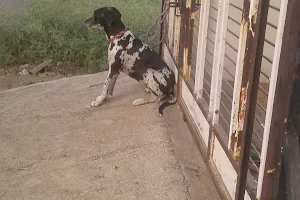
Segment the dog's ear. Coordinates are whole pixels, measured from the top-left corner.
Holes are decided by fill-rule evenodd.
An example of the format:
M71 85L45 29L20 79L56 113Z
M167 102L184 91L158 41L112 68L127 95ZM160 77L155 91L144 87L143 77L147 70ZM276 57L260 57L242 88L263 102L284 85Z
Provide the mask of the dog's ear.
M113 11L115 16L120 19L121 19L121 14L115 7L111 7L112 11Z
M105 20L108 26L110 26L113 22L114 20L119 19L121 18L121 14L117 9L113 7L109 7L107 12L105 12L104 17Z

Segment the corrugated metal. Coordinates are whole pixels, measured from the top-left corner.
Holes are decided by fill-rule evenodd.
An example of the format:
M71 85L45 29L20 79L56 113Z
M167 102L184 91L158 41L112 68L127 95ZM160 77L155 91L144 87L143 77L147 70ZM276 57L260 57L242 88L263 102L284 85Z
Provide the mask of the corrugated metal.
M212 0L210 3L209 15L208 26L208 31L206 49L205 61L204 72L204 76L203 95L203 99L208 103L209 103L211 86L212 72L213 61L215 45L215 41L218 12L218 8L219 0Z
M226 133L229 134L229 128L231 116L232 103L234 84L234 79L235 75L237 58L240 32L242 15L243 5L243 1L237 0L231 0L229 10L228 23L226 39L225 55L224 64L223 79L221 96L220 115L220 124L223 128Z
M190 79L188 83L188 84L192 91L193 89L194 91L195 81L196 67L197 53L198 35L199 28L200 22L200 11L199 9L196 13L195 18L193 32L192 51L192 55L191 70Z

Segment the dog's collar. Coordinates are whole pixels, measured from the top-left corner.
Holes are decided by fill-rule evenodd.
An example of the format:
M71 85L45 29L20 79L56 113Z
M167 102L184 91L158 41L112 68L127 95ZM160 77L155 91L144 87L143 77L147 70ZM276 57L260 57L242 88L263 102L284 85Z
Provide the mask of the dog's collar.
M128 29L129 28L125 28L125 29L121 31L115 35L109 36L111 37L107 39L109 43L112 43L114 40L119 38L123 36L126 31L127 33Z

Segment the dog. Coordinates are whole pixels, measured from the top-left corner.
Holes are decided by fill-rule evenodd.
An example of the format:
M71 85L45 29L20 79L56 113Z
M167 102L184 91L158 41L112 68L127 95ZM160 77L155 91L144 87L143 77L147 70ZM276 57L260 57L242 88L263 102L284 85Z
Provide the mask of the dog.
M174 73L157 53L146 44L142 42L139 38L135 37L133 33L125 27L121 19L121 13L114 7L103 7L94 11L93 16L86 20L85 23L88 29L97 29L104 30L109 43L108 52L108 63L109 71L103 86L102 94L95 99L91 104L92 107L96 107L101 105L105 101L108 96L112 96L115 84L120 73L123 72L144 85L146 91L151 93L151 97L147 99L141 98L135 100L132 104L136 106L154 102L157 101L159 102L164 101L159 107L159 114L162 115L165 107L176 103L177 101L174 90L175 84L175 75Z

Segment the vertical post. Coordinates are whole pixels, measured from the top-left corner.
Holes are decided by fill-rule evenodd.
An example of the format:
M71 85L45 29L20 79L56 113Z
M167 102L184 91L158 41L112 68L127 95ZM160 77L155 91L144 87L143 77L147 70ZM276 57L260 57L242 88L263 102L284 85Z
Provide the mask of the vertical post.
M234 135L235 139L235 154L236 158L239 158L239 164L235 200L244 200L247 179L248 169L250 149L251 146L256 104L259 80L264 43L266 28L269 5L270 0L244 0L244 7L242 19L242 24L248 24L247 36L245 54L243 65L243 69L241 85L238 118L238 128Z
M181 24L181 19L183 16L179 14L182 14L178 8L175 8L174 11L174 30L171 31L174 31L173 51L173 57L175 62L178 68L180 66L179 63L179 58L180 46L182 33L181 32L182 27ZM181 0L183 1L185 0Z
M219 115L221 95L222 82L223 76L224 62L225 54L226 38L228 19L229 6L230 0L220 0L219 3L219 7L216 33L214 53L213 64L212 83L210 95L211 93L211 95L209 107L209 116L212 121L213 125L217 124L219 120Z
M188 80L190 78L191 66L192 46L193 30L195 14L195 0L186 0L186 5L184 14L183 23L182 25L184 30L183 35L183 76L185 80Z
M268 107L273 107L266 117L266 121L268 132L264 137L262 158L257 197L262 200L275 199L278 184L281 159L281 149L283 145L283 139L285 131L286 120L292 87L292 80L295 62L298 35L300 31L300 26L299 22L300 16L300 0L287 0L289 1L282 0L282 9L286 9L287 13L285 19L280 22L285 21L282 42L278 71L272 72L271 83L274 88L270 88L270 94L268 102Z
M163 42L162 40L163 38L164 24L163 22L160 27L160 41L162 41L159 45L159 55L162 55L162 50ZM164 10L164 6L165 0L161 0L161 14ZM163 17L162 15L161 20Z
M168 25L168 41L169 47L173 47L174 43L174 28L175 16L176 8L172 7L169 8L168 18L169 16ZM175 3L175 0L169 0L169 3ZM171 48L172 50L174 49L172 48Z
M240 95L242 78L244 62L245 52L248 33L249 26L249 22L247 14L249 14L249 6L250 2L246 6L244 2L244 4L243 17L241 21L241 25L240 29L238 50L236 67L234 83L233 99L232 103L231 118L230 123L229 138L228 149L232 151L235 151L235 140L236 142L235 134L238 129L238 116L240 99Z
M204 71L205 61L205 57L207 38L208 28L209 12L210 4L210 0L203 0L201 4L200 21L200 25L198 35L197 56L196 65L195 84L194 95L195 93L197 99L202 98L203 90Z

